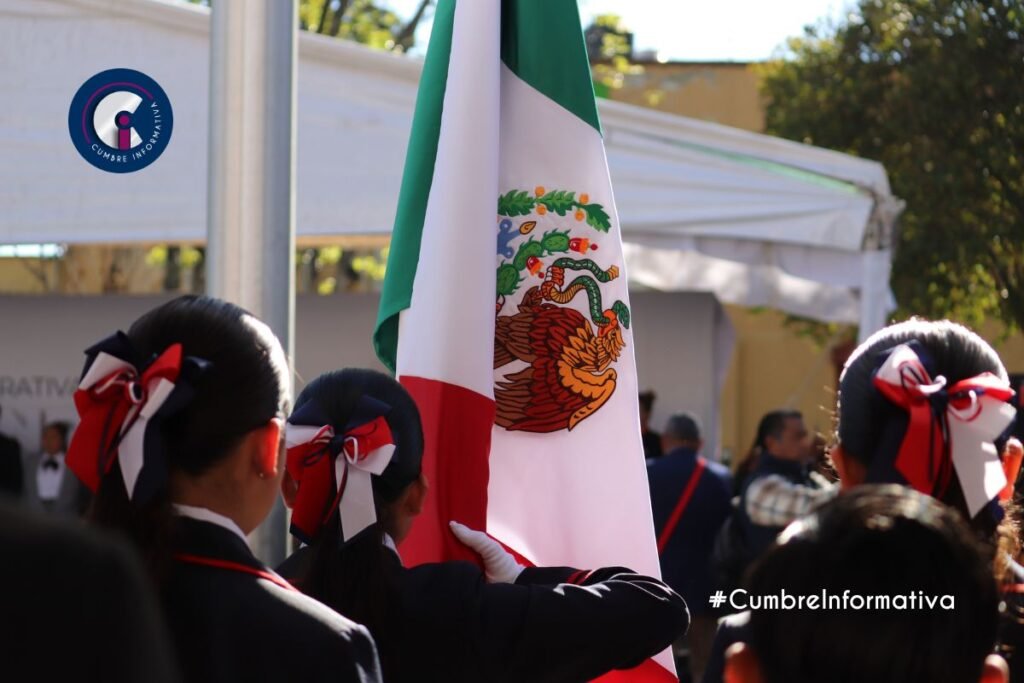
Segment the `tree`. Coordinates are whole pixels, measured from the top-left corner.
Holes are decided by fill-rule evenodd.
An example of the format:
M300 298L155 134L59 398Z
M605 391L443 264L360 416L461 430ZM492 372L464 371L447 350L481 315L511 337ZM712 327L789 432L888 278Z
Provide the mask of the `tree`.
M1007 330L1024 328L1024 7L1020 0L860 0L858 8L836 27L808 27L803 37L788 41L788 54L761 67L762 89L767 101L766 121L768 133L881 161L886 167L894 193L907 202L898 233L891 283L902 314L957 318L976 325L991 316L1003 322Z
M322 34L354 40L378 49L407 51L414 45L416 29L425 17L427 11L433 4L435 0L421 0L412 16L405 22L395 13L373 0L300 0L300 23L302 28Z
M584 32L597 95L601 97L608 97L611 91L622 86L626 75L643 73L643 67L632 62L633 52L633 34L627 30L620 16L612 14L601 14L594 17L592 22Z

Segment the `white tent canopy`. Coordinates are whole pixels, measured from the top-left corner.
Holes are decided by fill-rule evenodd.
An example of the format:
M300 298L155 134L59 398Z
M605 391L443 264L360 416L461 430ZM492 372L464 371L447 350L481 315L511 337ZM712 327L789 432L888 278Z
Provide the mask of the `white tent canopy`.
M209 11L192 5L149 0L0 0L0 94L0 244L203 241L206 231ZM880 327L893 301L887 285L892 227L900 208L880 164L813 147L603 100L601 113L631 279L638 284L666 291L710 291L726 302L768 306L827 321L860 322L864 332ZM299 237L388 234L392 225L421 65L419 60L374 51L346 42L303 32L299 46L297 220ZM129 174L107 174L80 160L67 134L67 112L74 92L91 75L114 67L135 68L156 79L167 93L174 111L173 139L161 159L142 171Z

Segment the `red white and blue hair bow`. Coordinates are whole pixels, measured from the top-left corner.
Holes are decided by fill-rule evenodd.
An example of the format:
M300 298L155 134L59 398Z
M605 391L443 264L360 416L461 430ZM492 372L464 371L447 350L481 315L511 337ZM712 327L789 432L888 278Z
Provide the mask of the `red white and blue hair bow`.
M932 378L912 345L906 344L894 348L875 374L874 383L884 398L908 412L909 422L894 464L909 486L928 495L941 496L949 487L951 470L955 470L970 516L974 516L1000 494L1008 482L994 443L1013 421L1017 410L1007 402L1015 393L1006 381L991 373L985 373L948 385L946 378L939 376Z
M300 540L310 544L336 508L339 514L342 544L350 540L377 521L371 476L382 474L390 462L395 450L394 438L385 418L390 411L388 404L363 395L358 400L352 416L342 430L337 430L321 414L315 402L311 401L297 409L290 417L286 426L287 472L299 485L292 513L291 532Z
M68 466L93 493L117 459L129 500L145 502L166 484L168 469L163 435L160 430L162 420L180 410L195 394L191 381L209 366L205 361L183 356L182 344L174 344L147 362L139 362L128 338L120 331L88 349L86 366L73 398L80 421L69 446L66 458Z

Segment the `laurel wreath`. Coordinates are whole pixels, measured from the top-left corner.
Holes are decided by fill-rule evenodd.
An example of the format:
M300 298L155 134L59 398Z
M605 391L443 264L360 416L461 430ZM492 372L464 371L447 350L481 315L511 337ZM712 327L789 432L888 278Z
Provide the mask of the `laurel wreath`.
M610 217L601 204L581 202L574 191L554 190L532 194L524 190L511 190L498 198L498 214L505 217L524 216L533 213L539 206L543 206L545 211L550 211L560 216L564 216L571 211L582 211L585 216L587 224L599 231L607 233L611 226Z

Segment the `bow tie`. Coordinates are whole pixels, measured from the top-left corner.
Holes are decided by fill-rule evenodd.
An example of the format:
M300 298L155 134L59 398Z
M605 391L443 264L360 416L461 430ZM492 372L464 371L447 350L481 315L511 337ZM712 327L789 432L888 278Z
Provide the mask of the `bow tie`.
M54 459L45 459L42 464L43 469L50 469L57 470L59 467L58 462Z

